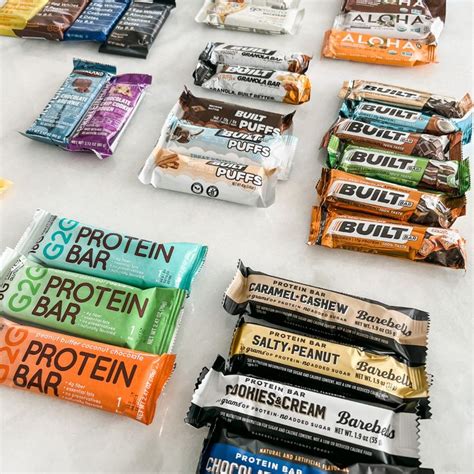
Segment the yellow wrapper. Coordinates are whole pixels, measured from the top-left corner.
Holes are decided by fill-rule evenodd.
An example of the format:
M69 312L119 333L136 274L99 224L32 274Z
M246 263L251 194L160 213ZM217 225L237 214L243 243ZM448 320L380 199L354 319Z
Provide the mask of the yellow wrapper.
M13 183L10 181L6 179L0 177L0 195L4 193L5 191L11 187Z
M30 19L40 11L48 2L48 0L7 0L5 4L0 9L0 35L7 36L16 36L13 31L15 29L20 30L24 29L29 19Z

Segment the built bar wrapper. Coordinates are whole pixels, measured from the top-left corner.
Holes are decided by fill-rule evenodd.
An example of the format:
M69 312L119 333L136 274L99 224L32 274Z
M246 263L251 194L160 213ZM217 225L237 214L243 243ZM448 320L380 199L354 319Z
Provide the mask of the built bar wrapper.
M42 394L129 417L148 425L153 421L157 400L174 368L175 356L170 354L158 356L116 347L28 326L19 325L0 316L0 385Z
M173 344L181 316L185 293L182 289L156 288L144 290L103 279L45 267L30 261L8 247L0 257L0 286L2 290L2 298L0 302L0 313L17 320L77 336L135 350L157 354L167 353Z
M206 64L199 62L193 74L195 84L207 89L228 94L297 105L310 101L311 91L311 83L308 76L286 71L279 71L240 66L234 66L218 65L216 69L210 68Z
M429 316L426 312L412 308L390 306L383 303L360 297L348 295L299 282L292 281L251 269L239 261L236 273L224 296L223 307L231 315L247 315L293 330L301 331L308 335L318 336L330 340L363 347L367 350L383 354L389 354L411 365L425 364L429 326Z
M24 134L28 138L66 147L70 138L92 103L112 76L116 74L116 67L77 59L73 60L73 70L33 124Z
M458 217L465 215L466 201L465 196L458 197L418 190L367 178L337 170L324 168L317 189L322 205L332 205L341 209L377 215L397 220L428 226L448 228L455 222Z
M343 459L348 465L357 462L396 464L413 467L419 466L417 415L413 413L397 413L390 409L318 393L310 390L250 376L224 374L225 359L218 357L211 370L204 368L198 380L186 419L187 423L197 428L222 420L229 423L234 431L253 438L263 437L270 442L277 440L291 444L294 449L311 449L313 453L319 451L329 458Z
M295 1L263 0L228 1L216 0L204 0L204 4L195 19L199 23L203 23L218 28L244 31L268 34L295 34L304 16L304 9L298 8L299 2Z
M472 101L470 95L466 94L460 101L454 98L404 87L389 85L372 81L358 80L345 81L339 93L339 97L343 99L356 100L365 100L403 107L424 112L430 114L437 114L449 118L462 119L472 108Z
M295 112L288 114L281 114L264 110L242 106L238 104L200 97L194 96L186 87L170 114L194 124L207 127L221 128L234 131L245 131L265 135L269 135L289 133L293 126L293 120Z
M92 151L100 158L105 158L112 155L123 133L141 101L145 91L152 81L152 76L144 74L124 74L112 78L105 86L90 108L69 142L67 149L71 151Z
M413 156L404 155L383 150L354 145L348 145L335 136L331 136L328 146L328 159L327 164L332 168L343 170L350 173L412 187L421 187L429 190L440 191L454 195L463 195L470 187L470 175L469 160L457 161L439 161Z
M249 474L255 469L264 468L266 474L375 474L435 474L432 469L386 465L382 464L363 464L359 463L347 466L342 458L337 464L324 458L323 450L319 451L310 450L304 451L293 446L284 444L280 441L255 438L233 431L228 423L217 421L211 427L203 446L196 473L201 474L230 472L231 467L236 473Z
M180 192L257 207L268 207L274 203L278 169L268 169L255 165L247 165L218 159L208 160L186 156L161 148L157 145L147 160L139 176L140 181L144 184L151 184L157 188Z
M224 64L225 65L255 67L257 68L292 72L300 74L304 74L308 69L312 56L302 53L289 53L272 49L261 48L257 47L236 45L226 43L214 42L209 42L204 50L200 55L199 60L210 65Z
M42 39L62 41L64 38L65 33L84 10L89 2L89 0L50 0L44 7L44 8L28 21L24 28L19 30L14 30L16 35L22 37L42 38Z
M457 269L466 269L466 256L465 241L457 230L421 226L370 216L363 215L328 207L313 207L309 240L309 245L320 245L325 247L359 251L397 257Z
M48 0L8 0L0 5L0 35L9 36L16 36L14 30L20 30L24 28L29 20L37 14L48 2Z
M448 136L439 136L406 132L387 128L378 127L358 120L339 118L326 135L323 140L322 146L327 146L331 135L355 145L368 146L401 153L405 155L416 156L441 161L462 159L462 132L457 132L453 133Z
M437 62L437 46L434 44L426 44L426 42L417 40L408 40L397 38L388 38L384 36L376 36L371 34L354 32L335 29L332 29L326 32L323 42L322 52L322 56L332 59L337 59L376 64L379 64L402 67L411 67L429 64Z
M461 131L463 134L462 139L463 143L469 143L472 135L472 115L469 111L463 119L455 119L449 118L436 114L429 114L411 109L369 101L354 101L346 100L341 107L339 115L345 117L364 122L369 123L378 127L393 129L400 131L431 134L432 135L449 135Z
M92 0L79 17L65 33L64 40L75 41L88 41L105 42L112 30L129 6L131 0Z
M273 325L252 323L242 316L235 329L229 353L228 372L252 375L304 387L323 393L390 407L400 412L407 411L421 414L423 418L430 418L428 393L429 389L428 378L424 366L411 367L388 355L365 351L360 348L309 336L301 332L288 331Z
M85 224L70 218L57 216L39 208L16 247L17 252L46 266L89 275L110 280L144 289L158 287L183 289L189 292L194 279L204 263L207 252L207 246L192 243L164 242L156 242Z
M129 7L108 36L106 42L100 46L99 52L104 53L115 54L145 59L147 56L157 36L176 4L175 0L155 0L151 2L139 1L133 0Z
M194 125L170 115L168 119L168 126L165 131L166 137L164 147L168 150L195 158L200 158L208 160L221 159L242 164L254 165L269 169L279 168L279 179L287 180L290 174L297 147L298 140L295 136L287 134L283 135L265 135L240 131L227 130L223 128L213 128Z

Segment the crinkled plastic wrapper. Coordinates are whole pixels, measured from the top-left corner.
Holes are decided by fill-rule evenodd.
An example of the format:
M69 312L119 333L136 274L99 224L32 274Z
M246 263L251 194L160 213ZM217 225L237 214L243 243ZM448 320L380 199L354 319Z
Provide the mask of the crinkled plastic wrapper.
M100 158L105 158L112 155L122 134L128 125L143 97L146 89L152 82L152 76L144 74L125 74L112 78L105 86L90 108L69 142L67 148L70 151L94 152Z
M0 316L0 365L2 369L0 383L6 386L73 402L85 406L92 407L131 418L147 425L152 423L155 413L157 400L161 393L174 368L175 356L170 354L158 356L116 347L41 329L16 324Z
M466 254L465 241L457 230L421 226L340 210L330 207L313 207L310 232L308 243L312 245L319 245L330 248L360 251L424 262L455 269L466 269Z
M371 214L421 225L447 228L451 227L458 217L465 215L466 205L466 197L452 197L446 194L432 193L372 179L338 170L333 170L324 168L317 189L322 205L330 205L346 210Z
M204 0L204 4L195 19L199 23L203 23L218 28L253 32L267 34L295 34L298 30L301 22L304 16L304 9L298 8L299 0L250 0L238 1Z
M180 289L154 288L145 290L99 278L45 267L20 256L16 251L7 248L0 258L0 283L4 290L0 304L0 314L31 324L81 337L135 350L157 354L167 353L172 347L180 320L185 296L185 292Z

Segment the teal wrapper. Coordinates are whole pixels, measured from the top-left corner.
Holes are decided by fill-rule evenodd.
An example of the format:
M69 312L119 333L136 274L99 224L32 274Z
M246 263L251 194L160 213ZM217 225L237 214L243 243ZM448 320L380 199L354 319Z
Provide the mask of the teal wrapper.
M207 246L193 243L159 243L134 237L87 225L71 219L57 216L43 210L37 210L31 223L16 246L17 252L48 267L80 273L110 280L144 289L156 287L177 288L190 292L192 282L204 263L207 252Z

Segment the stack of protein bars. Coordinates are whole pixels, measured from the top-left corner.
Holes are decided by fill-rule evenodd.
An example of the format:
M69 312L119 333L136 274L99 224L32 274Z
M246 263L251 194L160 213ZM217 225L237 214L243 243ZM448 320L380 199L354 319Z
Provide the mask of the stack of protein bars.
M207 246L188 243L159 243L83 224L69 218L62 218L39 209L15 249L6 248L0 258L0 352L1 382L5 385L51 396L126 416L149 425L153 420L157 400L174 367L176 355L170 354L181 317L185 297L189 293L193 279L202 266L207 252Z
M322 53L324 57L362 62L400 66L414 66L428 64L436 62L437 48L437 43L444 26L446 14L446 0L343 0L341 12L336 18L332 29L325 34Z
M128 0L63 0L59 2L55 0L4 0L0 6L0 35L25 38L34 38L58 41L92 41L102 43L99 50L101 52L141 58L146 58L153 43L172 10L176 5L175 0L156 0L152 1Z
M224 296L224 308L228 313L239 316L232 340L228 360L218 357L211 369L204 368L198 379L186 422L195 427L211 426L196 473L223 472L251 473L261 468L272 474L298 473L319 474L432 474L433 470L419 468L419 420L429 417L429 378L426 372L426 362L429 315L417 309L393 306L320 288L255 271L239 263L237 272Z
M460 100L425 92L361 80L345 82L340 94L344 101L338 119L324 138L323 145L327 147L329 169L324 169L317 189L320 196L320 205L313 208L309 244L389 255L463 270L466 265L465 241L457 231L451 228L457 218L465 214L466 199L465 194L470 185L469 157L463 157L466 146L471 142L472 124L472 102L468 93Z

